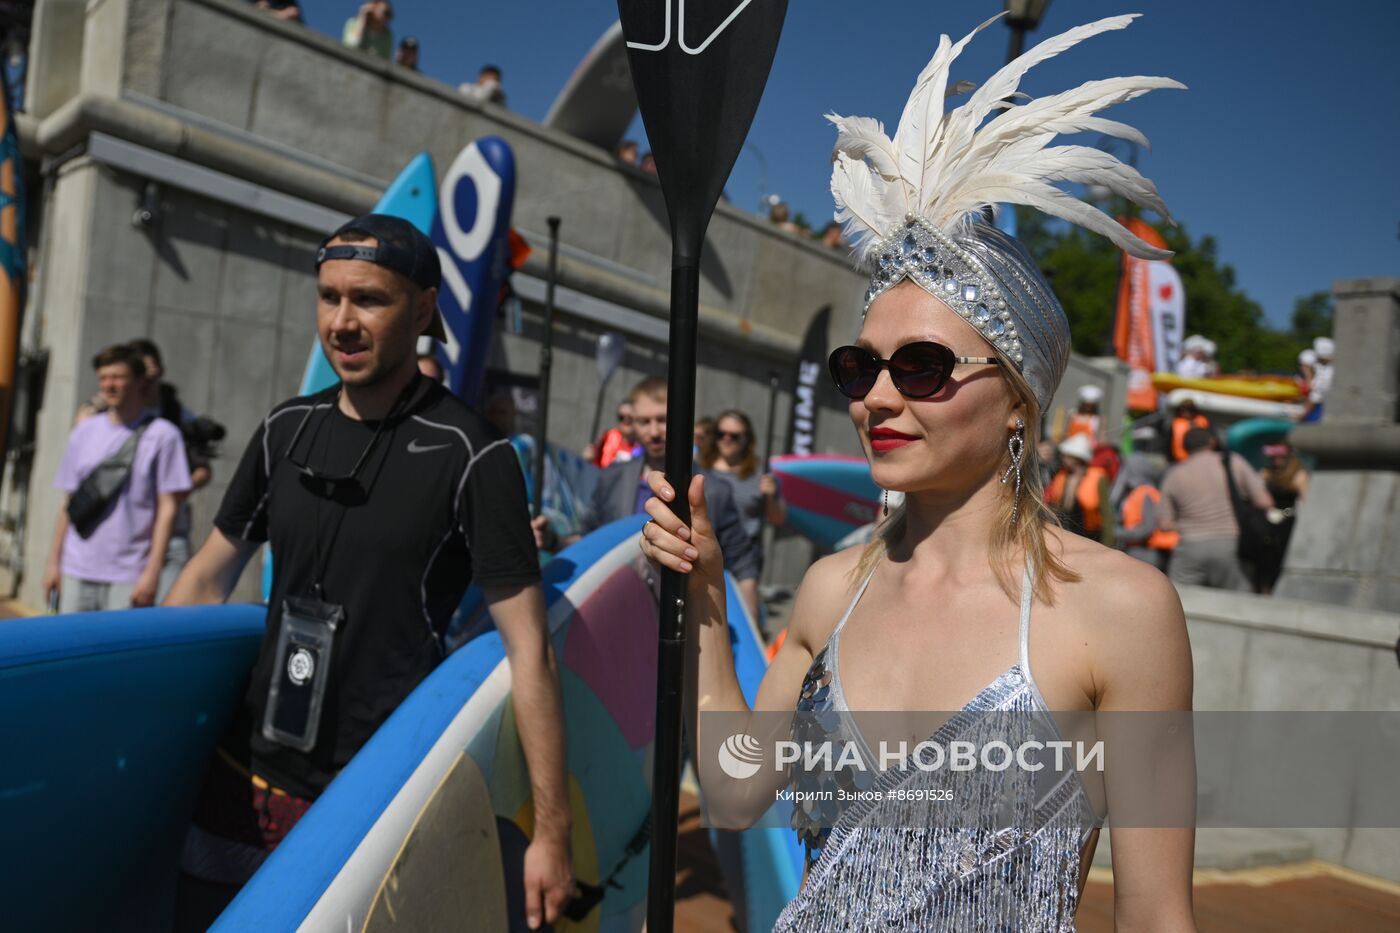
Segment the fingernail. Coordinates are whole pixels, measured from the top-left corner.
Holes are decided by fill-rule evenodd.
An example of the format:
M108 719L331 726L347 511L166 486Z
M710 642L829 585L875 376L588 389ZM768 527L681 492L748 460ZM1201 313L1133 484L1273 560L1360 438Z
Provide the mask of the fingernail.
M687 548L684 553L687 558L693 560L698 558L698 551L693 548Z
M678 530L677 534L683 540L690 540L691 535L689 529L683 526Z
M674 494L673 490L669 487L662 487L661 492L662 498L669 499L673 498Z
M679 564L681 572L687 573L692 570L692 564L688 561L683 561Z

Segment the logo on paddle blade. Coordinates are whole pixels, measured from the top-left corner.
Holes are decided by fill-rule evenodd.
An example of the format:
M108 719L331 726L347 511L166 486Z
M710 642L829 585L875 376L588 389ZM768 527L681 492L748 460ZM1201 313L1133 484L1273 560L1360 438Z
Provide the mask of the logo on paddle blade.
M753 0L741 0L728 15L698 46L692 47L687 43L686 24L686 0L666 0L663 35L659 42L651 43L628 41L627 47L645 51L662 51L671 44L673 19L679 24L676 29L679 48L688 55L698 55L704 52L729 26ZM719 4L711 3L703 5L707 13ZM678 7L673 18L673 6Z

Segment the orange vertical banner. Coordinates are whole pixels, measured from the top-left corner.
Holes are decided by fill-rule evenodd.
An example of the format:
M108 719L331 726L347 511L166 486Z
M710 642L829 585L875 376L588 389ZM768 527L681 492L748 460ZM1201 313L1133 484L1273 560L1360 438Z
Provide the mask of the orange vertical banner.
M1127 399L1128 409L1139 412L1154 411L1158 405L1158 394L1152 383L1152 373L1159 368L1170 368L1171 360L1157 360L1149 277L1151 262L1124 253L1114 330L1114 345L1117 356L1128 363L1130 369ZM1166 248L1165 242L1153 227L1136 218L1121 221L1134 235L1155 246Z

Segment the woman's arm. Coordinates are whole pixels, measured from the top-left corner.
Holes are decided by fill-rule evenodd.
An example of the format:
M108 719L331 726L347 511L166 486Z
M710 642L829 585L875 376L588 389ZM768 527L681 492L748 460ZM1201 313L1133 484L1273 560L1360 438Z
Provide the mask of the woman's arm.
M771 664L759 688L755 706L751 709L738 682L727 622L722 555L706 507L703 476L694 476L689 495L692 519L689 528L682 524L668 505L675 495L661 472L651 472L647 479L655 496L645 504L652 519L643 529L642 553L659 565L688 574L686 723L694 740L693 751L711 822L731 829L751 825L774 803L774 792L788 784L786 773L772 768L773 741L787 737L803 677L812 659L809 642L796 627ZM768 757L758 775L742 780L732 779L718 767L718 748L727 738L739 734L754 736ZM802 626L801 620L821 617L819 591L830 586L808 585L808 580L832 576L828 559L811 568L792 608L794 626Z
M1106 769L1105 780L1111 836L1116 931L1196 931L1192 905L1195 775L1189 725L1192 696L1192 660L1184 616L1176 591L1159 571L1120 555L1112 555L1096 578L1104 582L1095 589L1098 643L1093 655L1093 679L1099 687L1097 707L1101 738L1107 734L1110 764L1116 739L1134 747L1126 767ZM1112 826L1115 811L1124 814L1122 827Z

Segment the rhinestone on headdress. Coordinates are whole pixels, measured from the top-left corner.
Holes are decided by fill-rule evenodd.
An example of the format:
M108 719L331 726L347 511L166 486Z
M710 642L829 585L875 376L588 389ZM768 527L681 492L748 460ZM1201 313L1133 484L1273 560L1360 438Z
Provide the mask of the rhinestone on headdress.
M875 244L876 267L865 297L865 313L877 297L907 277L945 303L974 327L990 343L1020 367L1023 362L1022 346L1005 301L993 280L982 272L968 254L951 239L919 217L911 215L895 233Z

